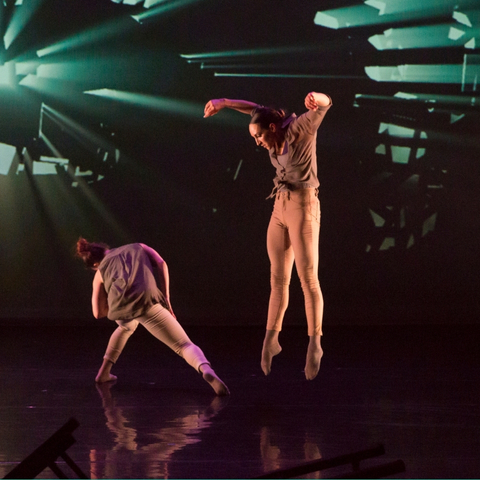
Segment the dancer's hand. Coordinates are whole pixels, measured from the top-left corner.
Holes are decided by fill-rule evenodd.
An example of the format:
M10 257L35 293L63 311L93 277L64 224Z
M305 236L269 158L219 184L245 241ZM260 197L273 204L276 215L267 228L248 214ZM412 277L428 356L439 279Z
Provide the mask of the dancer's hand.
M318 108L317 101L316 103L315 96L315 92L311 92L309 93L308 93L305 99L305 105L308 110L317 110Z
M212 99L205 105L204 112L204 118L206 118L212 116L216 114L223 108L224 108L224 99Z
M306 95L305 101L305 105L307 109L316 111L320 107L324 107L329 106L331 102L330 97L322 93L315 92L311 92Z

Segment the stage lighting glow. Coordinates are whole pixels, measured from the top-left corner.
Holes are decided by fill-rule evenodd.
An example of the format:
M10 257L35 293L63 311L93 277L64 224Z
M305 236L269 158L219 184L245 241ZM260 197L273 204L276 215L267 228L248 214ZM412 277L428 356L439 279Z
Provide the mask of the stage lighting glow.
M385 218L384 218L377 213L375 212L371 209L369 209L369 211L376 227L383 227L385 224Z
M261 48L237 50L225 51L210 52L191 54L180 54L180 57L186 59L188 63L201 62L207 62L213 60L226 59L242 57L247 57L271 55L281 55L291 53L297 53L304 52L307 50L318 50L318 46L313 47L311 46L298 46L287 46L277 47Z
M314 18L314 24L331 29L337 29L400 22L404 23L410 20L416 20L427 18L443 17L451 14L458 6L457 0L448 0L440 2L436 0L389 0L380 1L376 0L366 0L363 5L357 5L317 12ZM465 10L469 8L478 8L478 0L463 0L461 6ZM458 21L463 18L461 13L454 18Z
M436 83L441 84L463 84L463 65L455 64L447 65L407 64L396 66L366 66L365 71L369 78L378 82ZM480 64L475 70L475 74L480 74Z
M394 136L400 138L413 138L416 131L413 129L404 127L397 125L384 123L382 122L379 127L379 134L387 132L390 136ZM425 139L427 136L425 132L421 132L420 137Z
M8 144L0 143L0 175L8 175L10 169L17 154L16 148Z
M68 102L73 103L78 93L77 87L71 82L56 79L39 77L38 75L33 74L29 74L20 80L19 85L39 93L45 95L60 99L64 102Z
M108 89L84 91L85 94L98 96L104 98L121 102L159 112L166 112L177 115L186 116L192 119L203 121L204 104L195 103L182 100L168 98ZM224 112L223 116L214 116L207 120L216 123L220 123L223 125L230 125L234 126L245 127L244 121L234 112L229 110Z
M39 63L35 61L24 61L20 62L16 62L15 67L15 71L16 75L20 75L25 76L29 74L35 74L39 65Z
M59 129L63 132L63 136L67 135L74 140L85 149L91 152L97 152L99 148L106 153L111 151L111 156L117 158L117 151L114 155L115 147L99 135L94 133L60 112L45 104L42 104L41 111L41 119L39 129L39 135L44 141L49 142L45 132L44 123L46 118L50 122L57 125ZM52 144L48 145L57 157L63 157Z
M143 23L145 21L169 12L175 10L185 7L191 4L198 2L202 0L172 0L164 5L160 5L145 12L135 15L131 17L139 23ZM148 1L148 6L152 6L159 3L163 3L158 1L153 3Z
M119 35L132 28L136 24L130 20L130 16L123 19L116 19L105 24L85 31L77 34L69 38L39 50L36 52L37 56L41 58L46 56L71 50L104 41L109 38Z
M363 5L354 6L330 10L322 12L322 11L317 12L314 18L314 24L331 29L338 29L357 26L376 24L381 23L378 18L378 14L367 6Z
M214 77L235 77L268 78L299 78L303 79L307 78L318 79L348 79L350 80L355 79L359 80L365 78L358 76L331 75L309 74L298 74L276 73L248 73L218 72L214 72Z
M4 38L5 49L8 49L33 16L40 5L45 0L31 0L20 8L16 8L10 21L5 33ZM18 6L22 5L22 2L18 2L14 5Z
M380 251L384 251L389 249L395 247L395 238L391 237L386 237L383 241L379 249Z
M453 18L458 22L465 25L469 27L472 27L472 24L467 14L458 11L454 11L453 14Z
M383 34L375 35L369 38L369 42L378 50L426 48L453 47L462 45L466 48L475 48L475 37L480 36L480 29L461 30L455 25L448 24L401 28L394 28L384 31Z
M417 132L416 130L393 124L389 124L381 122L379 128L378 134L389 134L387 136L405 139L406 138L420 138L424 140L427 139L427 134L423 131ZM412 148L407 146L397 145L392 144L390 147L391 158L393 163L400 164L408 164L411 156ZM385 155L387 152L385 144L379 144L374 152ZM415 151L415 158L418 159L425 155L425 148L417 148Z
M391 97L387 96L360 94L356 94L355 99L354 106L358 107L362 101L377 100L384 102L395 102L402 101L414 103L423 103L429 105L433 108L472 108L480 105L480 97L459 95L427 94L422 93L406 92L399 91Z
M50 157L42 156L39 161L33 161L32 172L35 175L57 175L57 166L61 166L63 168L67 171L69 160L61 158L54 157Z
M15 66L15 62L11 61L6 63L2 66L0 66L0 87L9 87L13 88L15 84L15 73L16 75Z
M199 112L203 111L204 106L190 102L148 95L109 89L101 89L86 91L83 93L90 95L94 95L122 102L133 104L144 108L175 113L188 116L197 117L199 116Z

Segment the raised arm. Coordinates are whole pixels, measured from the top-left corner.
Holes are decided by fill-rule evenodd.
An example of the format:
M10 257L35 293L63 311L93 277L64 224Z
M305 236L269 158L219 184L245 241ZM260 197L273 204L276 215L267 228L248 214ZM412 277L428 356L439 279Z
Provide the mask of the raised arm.
M166 263L159 253L152 248L144 244L140 244L147 254L152 264L153 268L157 270L157 275L158 287L163 294L169 308L170 312L174 315L170 300L169 281L169 274L168 267Z
M226 108L236 110L242 113L250 115L253 109L259 106L255 103L243 100L235 100L224 98L219 99L213 99L208 102L205 106L204 113L204 118L212 116L218 113L221 109Z
M311 92L306 95L305 101L305 105L307 109L312 110L316 110L320 107L325 107L331 105L331 100L329 96L322 93L315 92Z
M94 317L98 319L101 318L107 317L109 309L108 306L108 296L104 286L103 279L101 275L100 271L97 270L94 277L92 289L92 310Z

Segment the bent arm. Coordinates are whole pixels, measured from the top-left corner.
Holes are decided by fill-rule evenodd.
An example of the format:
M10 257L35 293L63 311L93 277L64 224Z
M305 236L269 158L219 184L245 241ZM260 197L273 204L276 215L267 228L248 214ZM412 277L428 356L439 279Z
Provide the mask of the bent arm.
M322 93L316 92L311 92L306 95L305 101L305 105L307 109L312 110L316 110L320 107L326 107L331 105L331 98L327 95Z
M92 295L92 310L93 314L96 319L107 317L109 309L108 306L108 296L104 286L103 280L100 271L96 271L93 282Z
M250 115L253 110L259 106L258 104L249 101L243 100L236 100L223 98L221 99L214 99L209 101L206 105L204 111L204 118L212 116L218 113L221 109L226 108L236 110L242 113Z
M159 253L152 248L144 244L140 244L147 254L152 264L152 266L158 273L157 277L158 281L158 287L164 296L170 311L174 315L170 300L169 279L169 274L168 267L166 263Z

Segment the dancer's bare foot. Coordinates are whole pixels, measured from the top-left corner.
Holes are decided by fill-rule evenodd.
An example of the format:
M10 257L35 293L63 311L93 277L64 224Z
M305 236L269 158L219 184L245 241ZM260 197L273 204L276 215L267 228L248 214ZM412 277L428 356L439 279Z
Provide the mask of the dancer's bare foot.
M109 373L107 374L97 374L96 379L95 377L95 382L98 383L112 382L117 380L117 376Z
M116 376L111 374L110 372L114 364L113 362L105 358L104 358L101 366L99 370L95 379L96 383L102 383L109 382L117 380Z
M320 345L320 336L319 335L315 336L310 336L306 359L305 371L305 375L307 380L313 380L317 375L319 371L322 355L323 357L323 351Z
M270 373L271 369L272 358L277 355L283 350L279 343L278 339L279 331L267 330L266 333L263 345L261 359L261 368L265 375L267 375Z
M218 396L225 396L230 394L229 390L225 383L219 378L209 364L202 364L199 369L202 375L204 380L208 382Z

